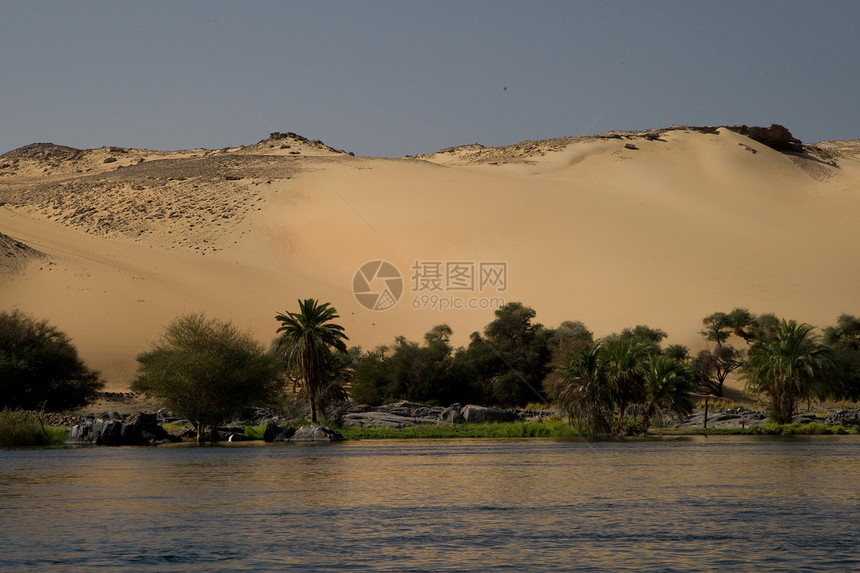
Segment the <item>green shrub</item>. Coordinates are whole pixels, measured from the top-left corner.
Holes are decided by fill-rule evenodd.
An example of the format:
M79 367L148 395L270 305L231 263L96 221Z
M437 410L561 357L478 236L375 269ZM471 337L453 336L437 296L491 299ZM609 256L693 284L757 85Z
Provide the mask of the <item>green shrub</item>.
M16 410L3 409L0 413L0 447L34 446L60 444L65 443L67 431L65 428L56 428L43 426L37 415L31 412Z
M244 426L244 436L251 440L263 440L265 431L266 425L259 426Z
M272 402L280 392L282 384L278 379L274 357L249 334L239 331L232 323L208 318L200 313L177 317L167 326L162 337L154 343L153 349L138 356L139 368L138 375L132 386L132 390L148 393L162 398L171 410L193 422L198 431L198 441L202 441L206 428L213 428L233 416L240 415L252 406L266 405ZM213 430L211 434L214 442L216 434Z

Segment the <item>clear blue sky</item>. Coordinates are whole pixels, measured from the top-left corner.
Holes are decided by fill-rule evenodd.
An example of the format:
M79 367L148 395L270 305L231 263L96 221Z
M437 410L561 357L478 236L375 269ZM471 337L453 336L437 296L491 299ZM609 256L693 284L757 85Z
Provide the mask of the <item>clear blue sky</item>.
M308 2L263 1L0 1L0 153L37 141L87 148L110 145L159 149L214 148L255 143L274 131L293 131L361 155L402 156L468 143L499 145L525 140L682 124L783 124L804 141L860 138L860 1L598 1Z

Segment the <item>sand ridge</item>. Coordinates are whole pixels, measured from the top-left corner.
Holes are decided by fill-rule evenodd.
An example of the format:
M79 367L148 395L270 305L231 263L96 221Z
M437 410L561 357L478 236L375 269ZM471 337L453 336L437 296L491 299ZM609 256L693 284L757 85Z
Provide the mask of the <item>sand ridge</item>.
M292 134L275 134L254 145L227 149L166 152L109 149L83 150L40 144L0 155L0 233L45 255L19 264L2 267L0 308L17 308L50 320L69 333L87 360L104 371L111 389L123 389L134 375L134 358L176 313L201 311L231 319L266 343L275 335L274 313L295 307L297 298L314 297L333 302L354 345L390 344L398 334L417 340L435 324L450 323L458 345L492 319L493 307L441 310L421 304L427 297L498 302L521 301L537 310L539 322L554 327L564 320L581 320L600 336L640 323L668 330L670 341L696 345L702 316L743 305L755 312L772 312L821 326L833 323L840 312L860 313L860 234L855 218L860 209L860 142L823 142L796 152L780 152L731 129L675 127L528 142L497 148L470 145L423 156L390 159L357 157ZM416 269L431 263L506 264L506 287L420 289ZM381 312L365 309L351 293L358 267L372 260L389 260L402 274L403 294L395 307Z

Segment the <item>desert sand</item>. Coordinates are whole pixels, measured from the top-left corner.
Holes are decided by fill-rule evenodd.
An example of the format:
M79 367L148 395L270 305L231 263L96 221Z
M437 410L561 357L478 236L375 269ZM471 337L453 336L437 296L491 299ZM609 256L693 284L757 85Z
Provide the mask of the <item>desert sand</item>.
M553 327L565 320L582 320L598 337L640 323L668 331L670 341L702 348L699 332L704 315L741 306L826 327L842 312L860 314L860 141L824 142L791 153L778 151L729 129L701 130L679 127L651 132L617 132L595 136L528 142L495 149L470 144L429 155L395 159L358 157L291 134L277 134L254 145L218 150L159 151L112 148L81 150L47 144L33 144L0 156L0 310L18 309L46 319L69 334L89 365L102 371L110 390L123 391L135 376L135 359L176 315L193 311L232 320L268 345L276 333L275 313L297 309L297 298L313 297L334 303L352 343L366 348L391 343L398 334L418 341L434 324L449 323L457 344L467 344L469 334L486 326L500 302L520 301L536 310L538 322ZM377 260L389 261L401 273L404 287L396 306L379 312L364 308L353 294L354 276L362 264ZM504 264L506 282L488 281L481 290L480 264ZM437 310L430 305L433 294L486 308ZM441 291L428 290L436 264L442 271ZM395 283L378 278L368 285L374 294ZM444 282L446 265L464 272Z

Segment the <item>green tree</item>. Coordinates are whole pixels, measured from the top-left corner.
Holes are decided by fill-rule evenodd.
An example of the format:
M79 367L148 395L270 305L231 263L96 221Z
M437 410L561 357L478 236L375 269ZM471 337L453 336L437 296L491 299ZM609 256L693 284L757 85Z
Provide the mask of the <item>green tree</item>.
M451 328L446 325L438 325L425 334L423 346L399 336L392 348L380 347L364 355L356 366L355 381L351 388L351 396L355 402L376 405L401 400L406 400L447 405L456 402L471 402L480 397L475 384L476 377L462 350L455 350L450 343Z
M133 390L157 396L165 400L167 407L196 424L199 442L203 441L206 429L211 429L211 438L214 442L217 437L216 427L233 416L240 415L250 407L269 405L282 390L273 356L248 334L240 332L232 323L208 318L202 314L187 314L174 319L150 351L140 354L137 359L139 364L137 377L131 386Z
M302 390L309 402L312 422L317 424L317 403L321 400L331 402L327 395L332 391L332 379L326 375L326 362L331 360L331 352L336 351L342 353L347 353L345 341L348 340L343 327L331 321L339 318L335 308L328 303L319 304L317 300L310 298L299 301L299 312L288 312L277 314L275 318L281 325L276 332L281 333L280 347L286 358L288 367L298 372L302 382Z
M610 431L616 397L613 387L609 380L607 368L603 360L604 352L599 341L571 353L568 360L562 367L558 376L548 387L549 396L565 413L583 434L591 436L603 435Z
M651 354L644 362L642 370L642 376L645 386L645 413L649 420L663 425L665 410L672 411L678 419L692 412L693 406L690 394L695 388L695 379L690 366L674 357L668 355Z
M349 392L351 399L358 404L366 404L372 406L378 406L389 401L388 388L392 385L391 370L385 359L385 352L389 349L383 345L361 355L355 367L354 379Z
M855 400L860 399L860 319L852 315L842 314L837 320L837 325L824 328L824 342L833 350L833 384L832 393L836 398Z
M79 357L76 349L67 335L45 321L39 321L17 310L12 312L0 312L0 408L27 409L58 411L84 406L94 400L104 385L100 378L99 372L89 369Z
M486 401L497 405L508 406L523 405L533 400L545 401L539 390L550 368L552 331L533 321L536 314L534 310L518 302L511 302L494 311L496 318L485 327L483 336L477 332L472 334L467 356L478 374Z
M603 360L606 366L608 379L613 386L619 410L622 415L628 406L635 404L643 404L647 397L642 373L643 363L648 357L650 353L656 353L658 348L633 336L622 335L605 338L602 346Z
M830 349L821 343L811 334L813 327L804 323L799 324L795 321L780 320L773 331L773 335L764 337L753 343L748 352L748 362L743 371L748 386L751 390L766 394L770 400L769 414L771 419L778 423L791 423L798 399L809 397L823 373L832 366Z

